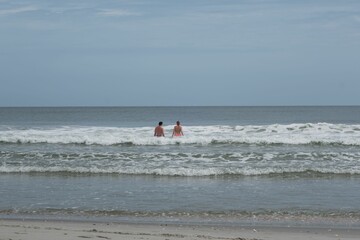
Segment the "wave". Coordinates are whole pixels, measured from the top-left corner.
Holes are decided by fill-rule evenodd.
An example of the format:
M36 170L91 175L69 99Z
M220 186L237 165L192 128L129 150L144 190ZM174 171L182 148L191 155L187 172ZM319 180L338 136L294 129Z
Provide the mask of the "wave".
M342 164L351 163L357 163L360 159L360 152L301 152L297 151L293 152L278 152L274 151L258 152L228 152L230 151L209 153L185 152L178 153L172 152L95 152L86 152L82 153L74 152L48 152L32 151L26 152L0 151L0 159L5 162L18 161L25 163L40 163L45 164L45 162L68 163L75 162L78 164L85 164L89 163L93 164L97 162L103 164L107 162L120 164L125 161L128 165L132 162L139 164L144 163L150 164L155 162L183 164L188 163L204 164L218 164L230 165L236 163L244 163L251 164L252 162L257 163L263 162L270 165L282 162L292 162L296 161L303 164L307 162L313 164L317 162L330 163L341 162Z
M15 209L14 208L4 209L0 209L0 215L18 215L22 216L27 215L38 216L45 215L49 217L52 215L56 215L58 220L61 215L62 217L69 216L102 217L110 217L114 218L119 217L136 217L137 219L142 217L149 218L153 221L170 218L172 222L179 221L183 219L202 221L210 222L210 220L222 220L226 221L233 220L251 220L252 222L267 221L297 221L315 222L319 224L319 220L339 220L337 221L345 220L350 221L347 223L357 223L360 216L360 212L356 210L348 210L344 209L340 210L330 209L282 209L272 210L260 209L251 211L241 210L213 211L197 211L193 210L177 211L137 211L109 209L110 210L102 209L66 208L54 208L49 207L45 208Z
M100 175L121 175L152 176L185 177L229 177L262 176L275 177L279 176L306 177L316 177L340 175L343 176L356 176L360 175L360 170L336 170L320 169L314 170L308 169L300 170L295 168L293 169L265 169L261 170L251 169L217 169L213 168L204 170L198 169L178 168L180 169L142 169L144 170L136 169L127 170L115 169L106 169L95 167L90 168L78 167L6 167L2 166L0 169L0 173L43 174L77 175L87 175L91 174Z
M180 138L171 138L171 127L165 127L167 137L163 138L159 138L153 137L153 128L149 127L128 128L114 127L99 127L67 126L52 128L33 128L23 129L6 126L0 126L0 143L5 144L38 144L42 143L51 144L69 144L102 145L106 146L117 145L138 145L142 146L188 144L204 145L221 144L258 144L262 145L275 144L304 145L341 145L360 146L360 125L320 123L308 123L306 124L292 124L282 125L278 124L268 125L256 125L234 126L221 125L213 126L190 126L184 127L185 136Z
M250 152L196 153L192 152L172 153L137 152L102 153L78 153L74 152L68 153L40 152L36 151L30 152L10 152L0 151L0 173L34 173L51 174L56 173L65 175L70 174L100 174L133 175L178 176L192 177L213 176L276 176L280 175L299 176L344 175L360 175L360 167L358 163L360 160L360 152L326 152L322 153L314 152Z

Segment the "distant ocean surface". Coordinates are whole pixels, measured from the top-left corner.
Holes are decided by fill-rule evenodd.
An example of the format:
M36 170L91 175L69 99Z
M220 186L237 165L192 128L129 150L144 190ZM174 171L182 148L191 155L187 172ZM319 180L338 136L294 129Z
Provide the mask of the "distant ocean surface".
M360 219L360 107L124 107L0 108L0 216L94 217L108 219L160 219L168 221L230 222L245 221L249 223L267 220L285 222L289 219L297 220L297 224L305 220L326 219L332 223L359 227ZM177 120L182 121L184 137L171 138L172 128ZM153 137L154 128L160 120L164 122L165 138Z

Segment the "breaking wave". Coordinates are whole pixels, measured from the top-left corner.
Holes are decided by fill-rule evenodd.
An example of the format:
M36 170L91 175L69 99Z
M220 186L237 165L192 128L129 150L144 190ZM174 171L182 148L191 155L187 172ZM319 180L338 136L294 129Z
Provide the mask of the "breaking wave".
M0 127L0 143L5 144L37 144L41 143L52 144L69 144L102 145L108 146L115 145L138 145L142 146L157 145L193 144L198 145L227 144L258 144L262 145L275 144L304 145L341 145L360 146L360 125L337 124L323 123L308 123L306 124L293 124L283 125L279 124L267 125L256 125L234 126L221 125L213 126L190 126L184 127L185 136L180 138L171 138L171 127L165 127L166 134L166 138L157 138L153 137L153 127L147 127L130 128L110 127L98 127L66 126L54 128L35 128L23 129L6 126Z
M333 174L350 175L356 175L360 174L360 165L359 167L360 156L359 152L348 153L330 152L321 153L311 152L269 152L263 153L251 152L217 153L159 153L143 152L99 153L80 153L4 152L0 152L0 173L48 173L71 174L103 174L136 175L181 176L223 176L227 175L240 176L275 175L288 175L286 174L308 176Z

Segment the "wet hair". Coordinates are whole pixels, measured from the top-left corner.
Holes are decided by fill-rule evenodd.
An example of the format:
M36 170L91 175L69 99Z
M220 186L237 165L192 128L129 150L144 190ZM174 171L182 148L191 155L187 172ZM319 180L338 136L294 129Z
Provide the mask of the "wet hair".
M159 123L159 125L160 127L163 123L161 120Z
M179 125L180 125L180 121L177 121L176 124Z

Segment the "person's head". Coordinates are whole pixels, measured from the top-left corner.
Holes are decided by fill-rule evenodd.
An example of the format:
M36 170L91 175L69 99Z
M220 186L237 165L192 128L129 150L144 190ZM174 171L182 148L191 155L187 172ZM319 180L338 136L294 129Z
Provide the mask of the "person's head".
M161 120L159 123L159 126L162 126L163 124L163 122Z
M179 126L180 125L180 121L178 121L175 123Z

